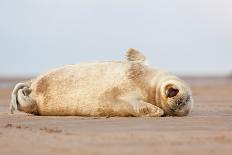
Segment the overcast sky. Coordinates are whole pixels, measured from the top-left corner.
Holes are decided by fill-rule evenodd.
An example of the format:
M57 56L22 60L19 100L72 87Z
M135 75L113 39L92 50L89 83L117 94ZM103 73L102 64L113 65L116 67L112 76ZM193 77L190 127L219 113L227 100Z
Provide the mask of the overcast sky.
M0 0L0 75L34 75L45 71L51 68L67 64L72 64L85 61L102 60L120 60L124 58L124 52L130 47L136 48L143 52L154 66L162 68L178 74L226 74L232 71L232 0Z

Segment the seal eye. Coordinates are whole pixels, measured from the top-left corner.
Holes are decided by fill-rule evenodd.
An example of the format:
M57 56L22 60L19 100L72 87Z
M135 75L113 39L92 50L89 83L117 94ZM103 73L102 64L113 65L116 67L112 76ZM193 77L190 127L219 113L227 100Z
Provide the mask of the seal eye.
M166 92L166 96L169 98L170 98L174 97L178 94L179 90L172 87L169 87Z

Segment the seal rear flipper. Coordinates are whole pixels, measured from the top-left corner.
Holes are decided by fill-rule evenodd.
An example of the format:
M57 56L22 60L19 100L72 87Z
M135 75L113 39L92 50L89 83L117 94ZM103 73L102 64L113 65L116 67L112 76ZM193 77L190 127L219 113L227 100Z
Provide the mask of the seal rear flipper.
M24 83L18 83L13 90L11 97L10 108L10 112L12 113L17 110L27 112L25 113L29 113L36 114L37 112L37 105L35 101L29 96L31 92L30 86L28 84Z

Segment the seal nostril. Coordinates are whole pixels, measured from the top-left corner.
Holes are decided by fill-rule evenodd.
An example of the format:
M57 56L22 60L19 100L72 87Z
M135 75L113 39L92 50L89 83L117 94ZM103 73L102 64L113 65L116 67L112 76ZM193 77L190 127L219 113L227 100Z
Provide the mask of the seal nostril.
M181 98L180 98L176 100L176 105L179 107L183 106L187 103Z
M176 105L180 108L184 107L187 103L188 102L180 101L175 103L177 104Z
M186 96L188 97L185 99L181 98L177 100L176 101L176 105L179 106L183 106L187 104L189 104L187 103L191 100L190 96Z
M176 103L178 107L179 106L183 103L181 102L178 102Z

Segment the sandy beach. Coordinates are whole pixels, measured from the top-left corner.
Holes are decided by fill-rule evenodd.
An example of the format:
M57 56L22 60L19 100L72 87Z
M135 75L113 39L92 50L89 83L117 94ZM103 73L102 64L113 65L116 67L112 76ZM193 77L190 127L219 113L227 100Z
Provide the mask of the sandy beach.
M139 155L144 154L148 155L161 154L166 155L170 154L187 155L199 154L210 155L232 155L232 78L226 77L185 77L184 79L189 83L192 89L195 103L192 113L186 117L135 118L134 117L126 118L113 117L109 118L83 117L54 117L34 116L23 113L9 114L9 108L10 94L15 83L24 79L16 79L2 78L0 81L0 155L6 155L15 154L20 155L29 154L33 155L40 154L64 154L111 155L117 155L128 154Z

